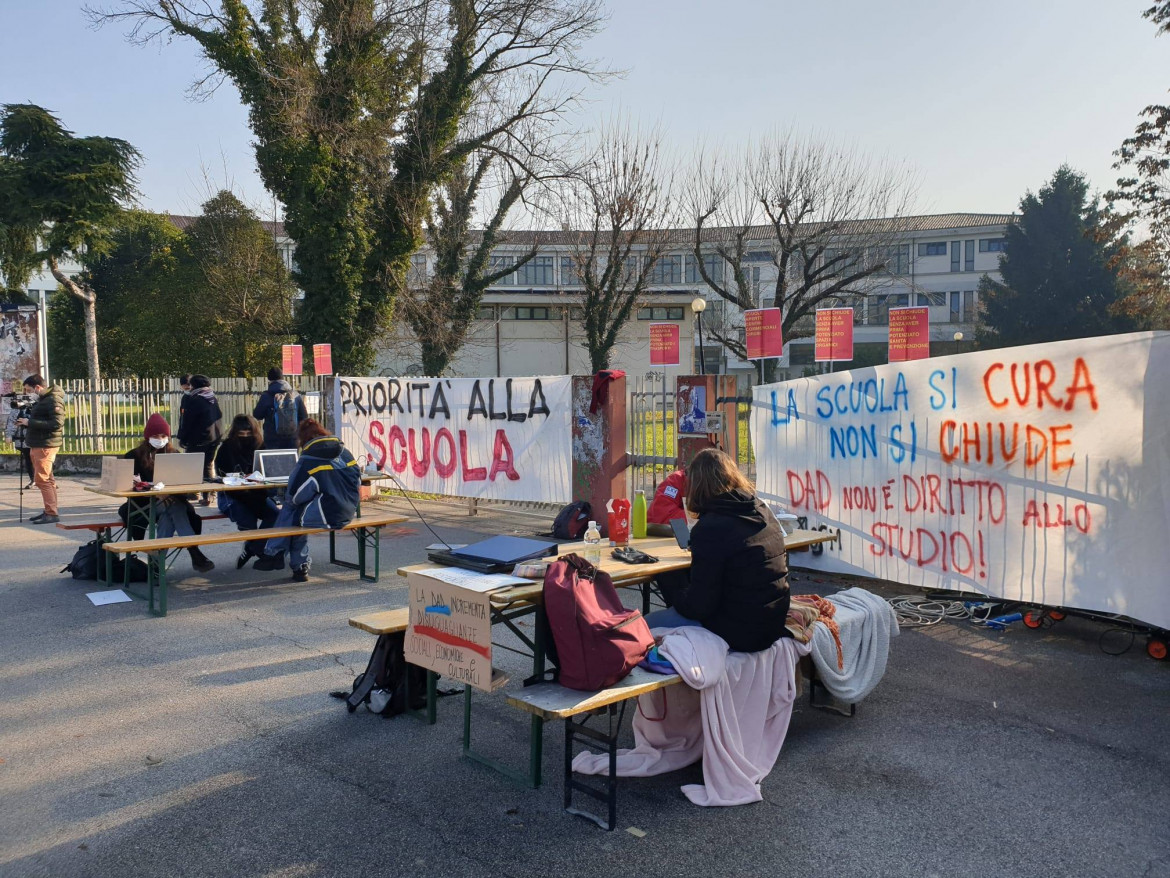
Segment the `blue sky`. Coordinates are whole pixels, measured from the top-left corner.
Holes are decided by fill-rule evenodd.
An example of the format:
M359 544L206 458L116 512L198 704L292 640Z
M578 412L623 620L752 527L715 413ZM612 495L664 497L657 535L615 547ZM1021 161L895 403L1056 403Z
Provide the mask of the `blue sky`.
M1170 99L1170 38L1155 38L1153 26L1139 16L1150 0L988 0L972 5L919 0L803 2L767 0L608 0L612 18L588 49L605 66L626 71L625 77L590 91L591 100L573 124L588 128L619 109L645 124L658 123L681 154L698 139L730 146L782 126L851 142L864 151L906 161L919 173L921 212L1013 211L1025 190L1038 188L1063 161L1085 172L1098 190L1113 184L1112 151L1131 133L1143 106ZM245 112L230 84L200 103L188 99L188 85L207 69L187 40L142 48L127 43L118 27L92 30L77 0L0 0L0 102L32 102L48 107L79 134L104 134L126 138L146 155L140 178L143 207L193 214L213 190L227 184L269 215L274 207L255 173Z

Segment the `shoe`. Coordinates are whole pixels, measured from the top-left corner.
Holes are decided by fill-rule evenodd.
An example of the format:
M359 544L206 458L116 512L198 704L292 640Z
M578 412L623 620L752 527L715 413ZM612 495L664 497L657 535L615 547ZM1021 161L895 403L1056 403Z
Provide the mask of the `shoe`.
M242 550L237 559L236 566L238 570L243 568L253 556L253 553L247 550Z
M30 519L30 523L39 525L44 524L53 524L59 522L59 516L42 513L42 514Z
M40 524L45 516L45 512L43 512L29 518L28 521L31 524Z
M203 573L208 572L214 569L215 564L200 551L196 549L191 551L191 558L193 570Z
M253 570L270 571L282 570L285 566L284 557L282 553L277 555L265 555L259 558L253 566Z
M309 565L303 565L299 567L293 568L292 581L297 582L304 582L308 581L309 575Z
M205 497L198 500L198 505L201 507L209 507L212 501L209 498Z

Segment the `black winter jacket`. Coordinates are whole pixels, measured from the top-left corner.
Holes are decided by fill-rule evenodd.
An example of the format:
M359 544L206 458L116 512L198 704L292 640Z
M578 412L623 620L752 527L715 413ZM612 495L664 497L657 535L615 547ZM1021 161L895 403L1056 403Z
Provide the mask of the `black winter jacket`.
M64 407L64 394L61 388L56 384L49 386L30 408L27 427L25 433L25 445L30 448L59 448L63 443Z
M184 395L181 402L180 425L176 438L187 449L218 443L222 437L222 412L216 398L209 388L201 388Z
M275 421L275 398L277 394L292 392L292 387L286 380L270 382L268 389L262 393L252 415L263 423L264 443L265 449L297 448L296 436L281 437L278 433ZM298 393L295 399L298 423L308 417L303 397Z
M782 531L774 516L759 499L739 491L733 491L713 499L692 529L690 543L692 558L689 587L674 597L675 608L683 615L700 622L706 628L724 639L733 651L751 652L766 649L786 634L785 625L790 599L787 581L787 557Z

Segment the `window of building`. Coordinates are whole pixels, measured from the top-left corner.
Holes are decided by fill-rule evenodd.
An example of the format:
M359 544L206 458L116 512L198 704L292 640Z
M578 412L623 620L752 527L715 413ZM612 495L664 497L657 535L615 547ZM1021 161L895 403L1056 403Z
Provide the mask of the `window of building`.
M554 319L555 315L551 313L551 308L544 306L517 306L505 308L502 315L502 319L509 320L545 320Z
M950 307L949 322L954 323L962 322L961 293L953 290L950 294Z
M947 294L944 292L926 292L928 293L919 292L917 295L917 305L924 306L945 307L947 304Z
M744 254L743 262L747 263L766 262L774 262L773 253L769 251L750 251Z
M477 310L476 318L482 320L495 320L495 307L491 305L486 305L484 306L480 306Z
M975 249L976 240L968 240L964 242L964 271L974 271Z
M561 284L564 286L582 286L583 280L579 272L576 261L572 256L562 256L560 262Z
M585 317L583 308L574 306L569 308L570 320L583 321Z
M655 262L650 271L648 282L655 285L677 285L682 283L682 255L664 255Z
M1006 238L994 238L992 239L979 239L979 252L1006 252Z
M412 286L420 286L426 283L427 277L427 259L425 254L414 253L411 257L411 263L408 281Z
M489 257L489 274L492 274L514 264L514 257L507 255L493 255ZM513 285L515 274L506 274L498 279L494 284L505 286Z
M886 269L890 274L901 275L908 274L910 270L910 244L900 244L892 247L887 250L887 260Z
M638 309L637 320L684 320L684 308L681 306L658 306Z
M932 242L920 243L918 246L918 256L922 257L927 256L945 256L947 253L947 243L945 242Z
M901 294L894 294L873 296L869 300L869 318L868 323L872 325L886 325L889 321L888 313L890 308L910 305L910 297L908 293Z
M724 277L724 260L717 254L703 254L703 267L710 278L716 283L722 284ZM686 254L684 260L685 268L684 273L685 283L692 284L704 282L693 254Z
M961 267L961 241L952 241L950 247L950 272L959 272Z
M962 298L962 322L967 323L974 323L976 319L975 308L975 290L963 291Z
M537 256L520 266L516 274L516 284L520 286L554 286L554 262L552 256Z
M847 276L853 273L861 263L863 254L860 250L850 249L830 249L825 250L823 264L827 267L828 277L840 277Z

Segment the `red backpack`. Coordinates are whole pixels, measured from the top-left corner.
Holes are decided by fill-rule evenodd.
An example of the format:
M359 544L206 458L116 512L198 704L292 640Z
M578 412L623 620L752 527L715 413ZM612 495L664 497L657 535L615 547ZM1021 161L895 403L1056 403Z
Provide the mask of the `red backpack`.
M554 643L559 669L558 682L568 688L585 691L599 691L623 679L655 643L641 611L626 609L620 601L610 576L574 553L552 562L547 571L543 587L543 603Z

